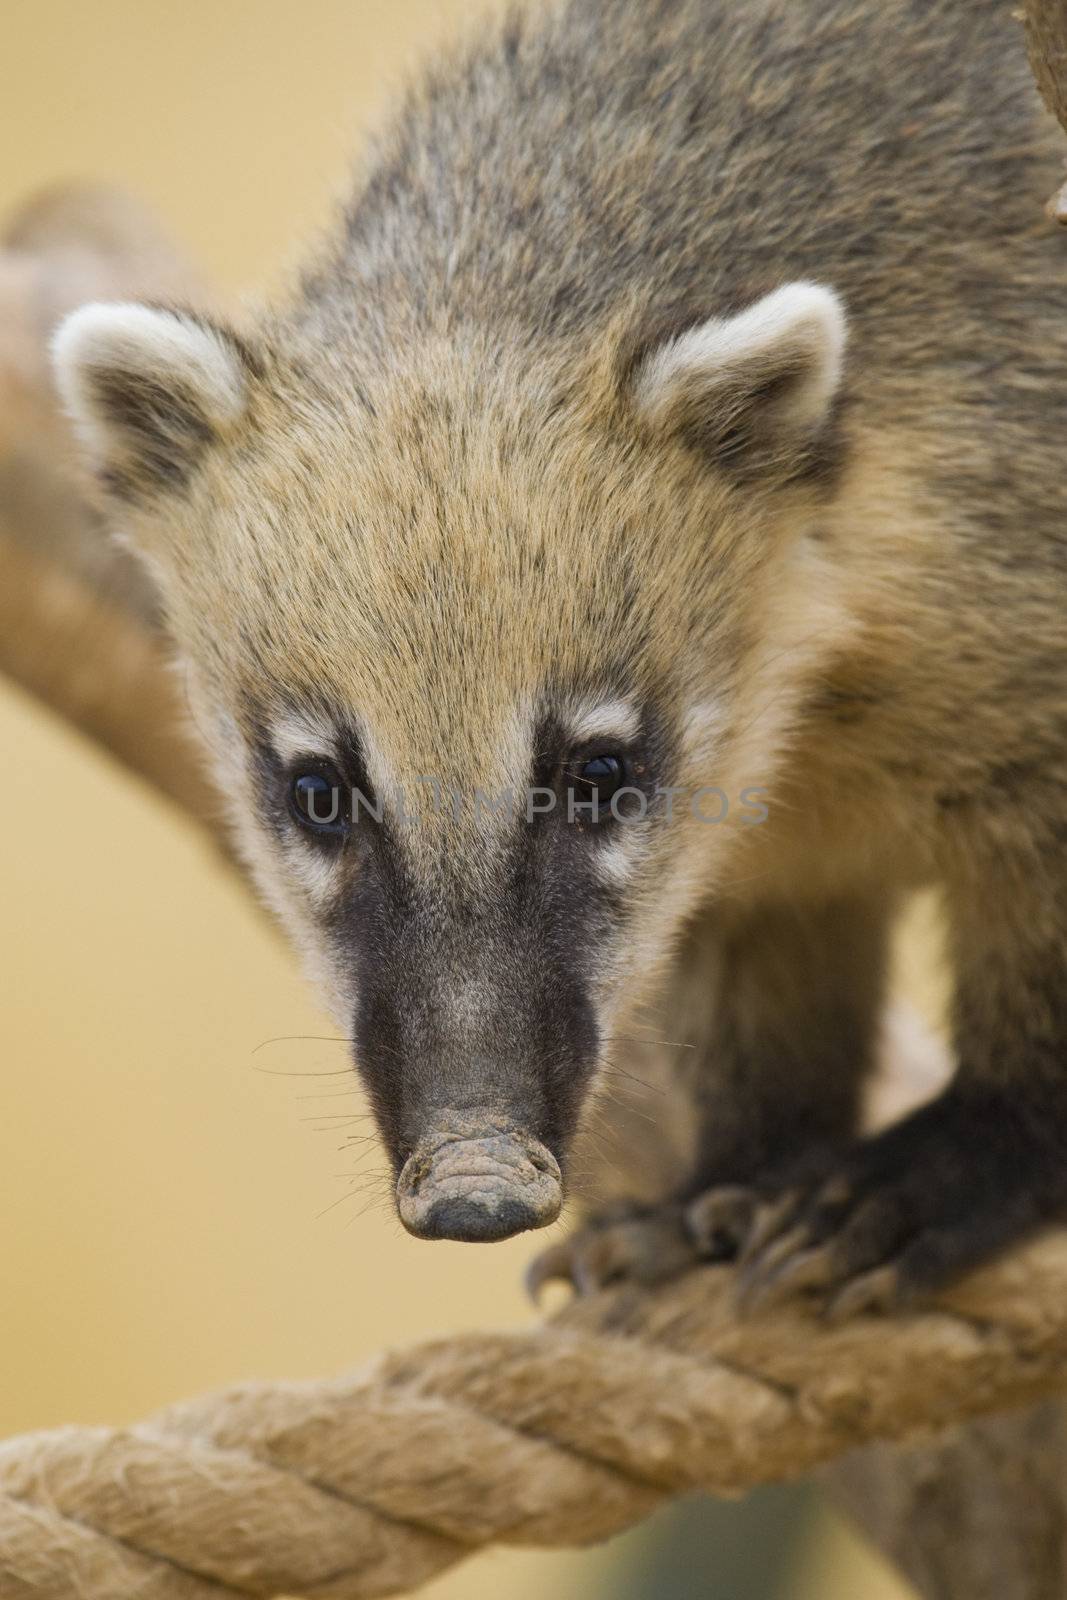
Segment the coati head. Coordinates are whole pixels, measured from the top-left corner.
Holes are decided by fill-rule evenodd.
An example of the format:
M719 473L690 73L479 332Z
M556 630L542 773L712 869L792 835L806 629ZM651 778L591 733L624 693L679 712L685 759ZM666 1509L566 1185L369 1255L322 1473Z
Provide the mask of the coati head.
M492 1240L554 1220L571 1139L613 1039L696 906L713 893L746 841L745 788L769 784L809 667L833 630L826 566L813 531L828 492L824 467L842 364L843 312L831 291L797 282L734 314L635 334L631 315L580 344L458 326L388 343L352 311L328 336L308 318L276 319L243 336L193 313L128 305L86 307L67 319L54 342L58 383L111 501L116 522L156 575L242 847L263 891L305 951L354 1047L396 1175L401 1219L422 1236Z

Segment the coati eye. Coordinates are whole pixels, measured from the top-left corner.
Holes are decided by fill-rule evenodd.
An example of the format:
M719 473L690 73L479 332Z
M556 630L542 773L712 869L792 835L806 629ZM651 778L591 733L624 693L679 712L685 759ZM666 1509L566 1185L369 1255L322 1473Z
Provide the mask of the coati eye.
M346 819L344 813L342 784L338 775L331 767L321 771L306 771L293 776L290 787L290 805L295 819L302 827L318 833L337 834L344 830Z
M604 754L590 758L583 763L577 774L578 781L587 792L588 800L596 800L598 808L609 806L612 799L627 784L627 773L623 760L614 754Z

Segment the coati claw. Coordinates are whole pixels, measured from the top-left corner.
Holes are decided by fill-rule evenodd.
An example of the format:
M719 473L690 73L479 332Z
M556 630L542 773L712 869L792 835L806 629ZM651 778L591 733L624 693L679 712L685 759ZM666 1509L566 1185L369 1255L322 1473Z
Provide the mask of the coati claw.
M889 1263L856 1277L835 1294L827 1303L824 1314L826 1321L836 1325L862 1313L888 1313L900 1307L903 1299L900 1274L896 1264Z
M776 1264L756 1274L740 1272L738 1294L738 1309L745 1315L765 1311L805 1291L826 1289L833 1283L833 1266L830 1254L825 1247L798 1248L796 1234L785 1239Z
M682 1209L679 1205L667 1205L657 1208L614 1209L580 1227L568 1238L552 1246L535 1258L525 1273L525 1286L535 1303L543 1286L550 1281L568 1281L579 1296L586 1296L620 1280L650 1285L674 1276L695 1264L699 1256L688 1234Z
M527 1295L535 1305L539 1304L542 1291L547 1284L554 1281L572 1282L573 1253L571 1239L565 1239L539 1252L528 1265L524 1274L524 1285Z
M763 1249L778 1233L783 1223L795 1209L798 1197L795 1191L788 1190L772 1199L759 1202L755 1207L752 1225L741 1247L738 1258L739 1266L743 1268L760 1254Z
M754 1189L738 1185L715 1187L699 1195L687 1204L684 1211L684 1226L698 1256L707 1260L735 1259L751 1234L758 1211L758 1199Z

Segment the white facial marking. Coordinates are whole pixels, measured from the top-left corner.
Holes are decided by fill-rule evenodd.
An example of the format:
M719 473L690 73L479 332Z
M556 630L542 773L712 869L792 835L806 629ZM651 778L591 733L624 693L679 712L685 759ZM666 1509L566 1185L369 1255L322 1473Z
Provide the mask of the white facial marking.
M336 729L326 715L309 710L287 712L271 723L270 734L274 749L284 763L299 765L301 758L331 761L336 759L339 741ZM339 859L309 847L309 841L295 830L285 846L285 857L290 871L315 907L322 908L327 904L335 888L339 871ZM342 801L342 807L347 810L349 802L346 796Z
M320 907L328 903L338 879L339 860L334 856L329 856L308 848L302 840L298 848L287 849L286 855L295 876L313 904Z
M381 745L367 728L363 727L361 731L361 747L368 784L379 803L385 803L399 814L409 813L416 802L412 798L412 785L417 792L421 787L417 781L420 777L429 777L435 775L408 774L406 778L398 777L395 769Z
M615 840L597 849L593 863L596 874L604 884L614 887L621 887L628 883L638 863L639 851L621 840Z
M275 720L270 729L273 747L283 761L288 762L303 756L307 757L316 756L330 760L335 759L338 743L337 732L329 718L309 712L290 712Z
M709 753L713 751L726 726L726 716L723 708L716 700L698 703L690 707L684 716L682 728L682 739L687 753L700 754Z
M598 738L613 739L623 743L633 739L639 731L640 717L638 710L629 702L617 699L609 701L580 704L570 707L568 719L568 729L573 743L580 744Z

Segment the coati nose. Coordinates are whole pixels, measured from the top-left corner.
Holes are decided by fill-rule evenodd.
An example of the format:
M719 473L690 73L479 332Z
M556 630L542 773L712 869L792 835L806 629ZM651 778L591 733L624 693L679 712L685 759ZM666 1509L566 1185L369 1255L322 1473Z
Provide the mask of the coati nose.
M477 1199L456 1197L442 1200L434 1204L420 1221L419 1237L446 1239L468 1242L491 1242L507 1238L540 1225L538 1211L518 1200L510 1199L492 1207Z
M400 1219L409 1232L420 1238L489 1243L550 1224L558 1215L563 1201L559 1163L539 1140L498 1120L465 1112L438 1115L432 1128L405 1163L397 1182L397 1202Z

